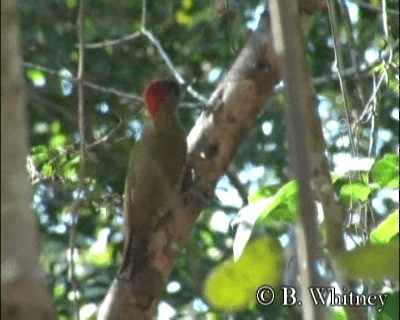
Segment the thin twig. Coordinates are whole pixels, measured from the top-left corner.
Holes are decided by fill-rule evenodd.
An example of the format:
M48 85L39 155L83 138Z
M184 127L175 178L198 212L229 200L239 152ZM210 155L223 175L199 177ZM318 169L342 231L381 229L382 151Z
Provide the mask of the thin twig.
M376 96L387 74L383 73L379 79L376 85L375 84L375 78L373 78L374 82L373 91L369 99L366 103L364 107L364 109L357 121L357 124L361 122L364 118L370 111L370 107ZM397 39L397 40L393 46L389 44L388 46L389 48L384 58L379 59L381 65L383 61L384 62L386 66L390 66L392 64L393 56L393 52L399 45L399 39Z
M88 81L83 80L82 83L84 86L100 92L108 94L115 95L121 98L125 98L135 103L139 104L143 104L143 100L140 95L131 94L112 88L107 88ZM23 62L22 65L26 68L30 68L38 70L51 75L54 75L62 79L65 79L72 82L77 83L79 78L63 74L58 71L44 66L29 62Z
M80 139L80 157L81 155L78 180L79 179L78 185L79 190L77 198L71 212L72 217L69 243L69 247L71 255L70 260L70 279L73 290L73 294L76 311L76 319L80 320L79 299L77 292L77 283L75 271L75 252L77 228L80 207L83 202L83 194L85 191L85 157L86 148L85 125L84 94L84 87L83 83L84 79L84 64L85 54L83 46L84 20L84 0L80 0L78 9L77 30L77 36L79 45L78 54L78 69L77 74L78 98L78 115Z
M186 91L193 97L202 103L206 104L208 100L206 97L196 91L182 76L172 62L171 59L162 46L159 40L155 37L151 31L146 28L147 2L146 0L142 0L142 17L141 24L142 22L141 30L129 35L116 39L112 40L108 40L98 43L85 44L85 48L95 49L99 48L103 48L112 45L118 45L123 42L130 41L137 38L142 35L146 37L156 48L159 54L168 68L171 72L175 78L181 85L185 87Z
M351 78L355 76L357 72L356 68L353 66L343 70L339 75L337 72L313 78L312 80L312 84L317 87L323 86L330 83L338 80L340 75L344 79ZM383 53L379 58L370 63L366 62L360 64L360 75L362 75L369 72L369 71L377 66L381 65L383 61L384 61L392 56L392 52L389 50ZM399 40L398 38L391 47L393 50L393 52L399 48ZM284 85L275 89L275 93L283 92L284 88ZM389 62L386 63L389 64Z
M147 2L146 0L142 0L142 19L141 21L142 25L141 26L142 30L146 28L146 24L147 10Z
M335 62L342 94L344 101L346 119L348 126L348 130L350 143L352 150L354 156L356 156L356 150L351 126L350 111L350 102L348 96L347 89L342 76L342 72L344 69L344 65L342 53L339 36L338 29L338 25L336 15L336 11L332 0L327 0L327 5L328 9L332 35L333 35L334 46Z
M325 85L333 81L338 80L340 75L344 79L354 77L357 71L354 65L352 67L345 69L339 74L337 72L315 78L314 77L312 81L314 86L320 86ZM372 62L365 62L360 65L360 74L368 72L375 67L381 64L383 60L389 59L392 54L391 50L387 50L378 58ZM399 46L399 39L397 39L391 47L393 51L398 50Z
M109 141L112 135L115 134L118 129L122 126L123 122L121 118L119 116L118 118L118 123L110 132L106 134L102 137L90 144L86 146L86 151L98 146L99 145Z
M376 108L377 104L377 99L376 94L373 94L374 98L372 102L371 119L371 124L369 140L368 155L369 159L372 155L372 152L374 144L375 123ZM375 92L376 90L376 81L374 76L373 87Z
M244 206L248 204L248 191L246 187L240 180L238 176L236 167L232 164L228 167L228 168L226 172L227 177L228 177L231 183L236 189L242 201L243 205Z
M373 5L361 1L357 1L356 3L359 7L367 10L371 12L380 13L382 13L382 9ZM387 9L387 13L392 15L399 16L399 12L395 10L393 10Z
M83 81L84 86L92 89L96 91L117 96L117 97L126 99L136 104L143 104L143 98L139 95L126 93L126 92L113 88L109 88L87 81ZM54 75L62 79L65 79L75 83L77 82L77 78L63 74L56 70L30 62L22 62L23 67L35 69L51 75ZM360 75L368 72L372 69L381 64L383 59L384 60L389 57L391 53L390 51L385 51L381 56L371 63L365 62L360 65ZM338 80L339 78L338 73L331 73L329 74L318 77L312 79L312 84L318 87L325 85ZM355 67L353 66L342 71L341 75L343 79L351 78L355 76L357 71ZM195 109L200 108L204 106L204 102L194 103L185 102L180 106L184 108ZM399 47L399 39L397 39L391 47L394 53ZM281 91L285 88L281 87L276 89L276 93L283 92Z
M103 48L111 46L119 45L124 42L130 41L136 39L141 36L141 32L137 30L137 32L121 37L117 39L111 40L106 40L102 42L94 43L88 43L84 44L84 48L87 49L96 49Z
M168 55L157 38L153 34L153 33L146 29L143 29L142 32L144 36L146 36L149 41L155 46L164 62L175 78L180 84L186 88L186 91L196 99L205 104L207 103L208 99L204 96L196 91L181 75L175 67L172 62Z
M376 85L374 80L374 82L373 91L369 99L365 105L363 112L357 121L357 124L361 122L364 118L370 111L371 110L371 106L376 98L376 96L385 78L385 74L382 74L377 83Z
M355 41L353 26L350 17L349 10L347 4L345 0L340 0L341 6L340 6L342 13L344 17L344 21L347 26L348 30L348 39L349 43L350 55L352 65L355 69L355 80L356 78L355 84L360 103L363 104L365 103L365 96L361 81L360 71L359 56L357 48Z
M382 0L382 22L384 34L386 39L389 37L388 29L387 12L386 4L386 0Z

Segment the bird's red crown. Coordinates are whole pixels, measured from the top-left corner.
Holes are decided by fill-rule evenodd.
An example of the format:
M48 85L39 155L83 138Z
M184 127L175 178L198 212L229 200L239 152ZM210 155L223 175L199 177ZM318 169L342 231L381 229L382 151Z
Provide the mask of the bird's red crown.
M148 109L153 119L157 117L160 109L167 103L167 98L171 95L169 94L178 93L179 88L178 84L174 81L170 80L162 80L151 83L146 89L145 92L145 97Z

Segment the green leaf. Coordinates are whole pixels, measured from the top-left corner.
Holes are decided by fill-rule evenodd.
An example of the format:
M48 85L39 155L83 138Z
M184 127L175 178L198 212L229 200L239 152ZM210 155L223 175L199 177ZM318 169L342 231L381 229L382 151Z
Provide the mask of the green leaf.
M87 253L85 257L86 260L92 264L100 266L103 265L109 265L112 260L111 250L110 248L106 248L106 250L101 252L95 249L93 249L93 245L92 247Z
M55 169L54 168L51 164L47 163L43 165L42 172L46 177L53 177L55 173Z
M51 125L51 131L53 134L57 134L61 132L61 125L59 121L54 121Z
M64 177L72 182L77 182L78 180L78 169L80 158L80 156L76 156L65 164L63 168Z
M61 297L65 295L66 293L66 288L64 284L56 284L54 287L53 291L56 298L57 297Z
M235 261L241 254L251 236L254 227L258 220L260 216L271 203L271 202L275 200L271 196L270 198L262 199L254 203L251 203L241 209L238 213L236 217L234 222L237 223L237 228L235 236L233 243L233 252Z
M192 9L194 5L193 0L183 0L182 3L182 5L183 9L188 10Z
M387 299L383 309L381 312L377 312L377 318L380 320L386 320L399 319L399 291L395 291L390 294Z
M383 221L371 232L370 237L372 243L388 243L395 236L399 234L399 211L397 210L391 214Z
M374 180L378 183L380 187L395 188L399 187L399 154L385 154L382 159L376 161L372 168L372 176Z
M178 24L187 26L191 26L193 22L192 16L186 12L182 10L178 10L175 15L176 21Z
M252 203L257 202L261 200L263 200L276 194L279 190L281 187L281 185L274 185L272 186L265 186L260 188L254 193L248 197L249 204L250 203Z
M41 87L45 85L46 84L46 80L45 76L43 72L39 70L32 69L27 71L27 76L32 82L34 86Z
M276 221L281 221L290 222L296 219L297 215L298 205L298 184L296 180L292 180L279 189L270 205L267 207L261 215L259 221L267 222Z
M331 313L331 319L334 320L347 320L347 316L345 311L343 307L334 307L336 308L332 308Z
M368 280L370 279L378 281L389 278L394 279L398 279L399 265L399 259L398 255L399 249L399 245L396 241L384 244L372 244L370 243L364 246L355 249L349 252L342 253L337 255L337 260L343 272L353 279L357 280L358 279Z
M50 158L50 152L47 146L41 145L32 148L32 159L36 165L41 165L48 161Z
M77 0L67 0L66 3L69 8L75 8L77 5Z
M333 185L334 184L339 180L343 177L342 176L334 172L331 172L331 177Z
M65 135L61 134L58 134L54 136L50 139L50 146L55 149L56 149L65 145L66 141L67 140Z
M215 308L228 311L245 309L252 303L254 303L256 291L259 286L266 283L271 286L277 286L281 283L283 272L284 257L282 247L277 239L270 237L264 237L249 243L245 249L239 260L235 262L232 258L217 266L208 276L205 282L204 291L205 297Z
M370 186L361 181L357 181L350 184L343 185L340 191L340 198L347 202L356 201L361 201L363 202L367 200L371 193L374 189Z

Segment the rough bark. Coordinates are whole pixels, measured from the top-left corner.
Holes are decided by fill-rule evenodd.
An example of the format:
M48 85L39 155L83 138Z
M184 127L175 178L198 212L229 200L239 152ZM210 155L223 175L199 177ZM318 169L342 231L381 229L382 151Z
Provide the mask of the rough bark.
M13 0L6 0L1 2L1 33L2 43L1 66L1 205L1 319L54 319L55 317L50 298L38 265L39 248L38 247L36 222L30 208L32 192L27 175L25 162L28 152L25 107L24 83L21 65L21 52L19 44L19 32L17 14L17 2Z

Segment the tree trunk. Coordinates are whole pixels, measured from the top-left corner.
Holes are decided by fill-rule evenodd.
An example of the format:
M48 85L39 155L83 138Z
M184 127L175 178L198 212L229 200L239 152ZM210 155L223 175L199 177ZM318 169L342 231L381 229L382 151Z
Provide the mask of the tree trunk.
M1 318L13 320L24 319L55 319L55 315L47 289L38 264L39 251L38 247L36 222L30 208L32 193L26 169L26 157L28 153L25 107L24 79L22 73L16 0L1 0L1 34L2 42L1 65L1 194L1 312Z

